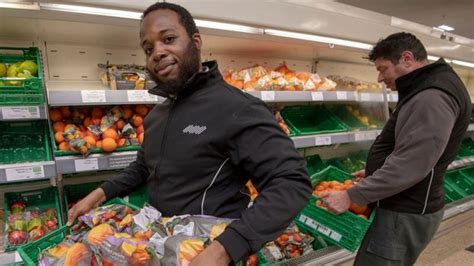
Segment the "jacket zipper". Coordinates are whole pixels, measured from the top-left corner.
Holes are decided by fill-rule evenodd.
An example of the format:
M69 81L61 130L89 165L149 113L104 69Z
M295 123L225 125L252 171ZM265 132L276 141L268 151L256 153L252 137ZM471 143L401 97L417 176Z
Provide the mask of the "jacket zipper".
M176 103L176 98L170 100L172 101L168 117L166 121L162 141L160 147L159 155L160 157L158 164L155 168L155 177L157 176L159 177L160 175L158 174L160 171L163 158L164 154L164 150L166 146L167 133L169 125L172 119L173 110ZM157 173L156 168L157 166L159 167Z

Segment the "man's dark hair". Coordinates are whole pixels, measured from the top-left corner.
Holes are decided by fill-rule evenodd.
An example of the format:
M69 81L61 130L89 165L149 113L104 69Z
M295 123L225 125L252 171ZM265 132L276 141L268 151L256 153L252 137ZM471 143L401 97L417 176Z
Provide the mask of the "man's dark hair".
M391 35L384 39L379 40L369 54L369 60L373 62L378 58L382 58L390 61L395 64L398 64L401 54L405 51L409 51L413 53L415 60L422 61L427 59L427 53L423 45L420 40L416 38L416 36L412 34L404 32L400 32Z
M169 10L173 11L179 16L179 20L181 24L186 30L190 38L191 37L196 33L200 33L196 25L192 16L186 9L181 6L172 3L162 2L158 2L150 6L143 12L142 16L142 20L150 13L157 10Z

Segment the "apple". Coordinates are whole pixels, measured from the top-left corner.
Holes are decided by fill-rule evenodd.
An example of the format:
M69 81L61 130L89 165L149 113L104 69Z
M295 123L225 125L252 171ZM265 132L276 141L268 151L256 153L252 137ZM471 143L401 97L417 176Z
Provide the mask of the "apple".
M12 215L13 214L18 214L22 212L23 212L26 207L26 203L22 201L18 201L13 203L12 203L10 207Z
M42 220L39 218L34 218L32 219L28 222L28 224L27 231L29 232L33 230L34 229L38 228L42 226Z
M40 227L37 227L29 232L29 239L30 241L34 241L39 239L45 235L46 233L44 229Z
M8 242L13 245L18 245L26 242L26 236L27 238L26 232L18 230L17 230L10 232L8 235Z
M56 230L58 228L57 224L57 220L53 218L53 219L48 220L45 222L47 229L53 231L51 230Z

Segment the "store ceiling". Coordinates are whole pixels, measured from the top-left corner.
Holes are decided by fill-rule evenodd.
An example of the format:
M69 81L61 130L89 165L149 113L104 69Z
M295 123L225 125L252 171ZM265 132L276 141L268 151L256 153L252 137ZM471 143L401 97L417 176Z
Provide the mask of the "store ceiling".
M456 28L451 33L472 39L474 39L474 0L408 0L334 0L337 2L361 8L411 21L431 27L444 24Z

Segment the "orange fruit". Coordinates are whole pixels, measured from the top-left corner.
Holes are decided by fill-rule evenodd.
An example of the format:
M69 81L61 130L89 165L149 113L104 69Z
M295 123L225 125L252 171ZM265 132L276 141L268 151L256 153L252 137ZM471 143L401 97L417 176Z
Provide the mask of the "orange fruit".
M98 148L102 148L102 141L100 140L98 141L96 141L96 147Z
M59 121L57 122L56 122L53 124L54 132L60 132L64 131L65 124L63 122Z
M100 136L95 135L95 134L88 130L85 135L88 136L93 137L95 141L98 141L100 138Z
M126 140L125 138L120 138L117 142L117 146L120 147L121 147L125 146Z
M142 145L144 140L144 133L140 133L138 136L138 141L140 145Z
M66 142L62 142L58 145L58 149L61 150L70 150L69 147L69 146Z
M357 214L364 214L366 211L368 207L369 206L365 205L361 206L355 203L352 203L349 209L353 212Z
M64 131L66 131L70 128L78 128L73 124L68 124L64 127Z
M148 111L148 107L144 105L136 105L135 109L135 113L143 117L147 115Z
M141 125L139 127L138 126L136 130L138 134L143 133L144 133L144 127L145 126Z
M99 118L99 119L103 117L104 114L103 113L102 109L98 107L93 107L91 114L92 118Z
M56 143L60 143L64 141L64 139L62 133L64 132L56 132L55 135L55 139Z
M101 122L101 118L93 118L92 120L92 124L99 126Z
M117 148L117 144L115 140L116 139L110 138L104 138L102 142L102 149L106 152L112 152Z
M135 127L138 127L143 124L143 118L139 115L134 115L132 118L132 122Z
M133 113L133 111L129 108L131 107L124 107L123 110L123 118L126 119L130 119L132 117Z
M121 120L118 120L115 124L118 130L119 128L119 130L123 129L124 125L125 127L125 123L124 120L120 119Z
M62 116L61 112L57 109L51 109L49 113L49 118L54 122L58 122L62 120Z
M111 128L110 128L106 130L105 130L102 135L103 140L104 139L109 138L111 138L115 140L118 138L118 134L117 131Z
M90 117L86 117L83 122L83 124L85 127L89 127L92 123L92 119Z
M62 106L64 107L60 107L60 111L62 115L63 118L67 118L71 117L72 113L69 107L70 106Z
M94 137L90 136L86 136L83 138L84 140L85 141L91 145L94 146L96 145L96 139L95 141Z

